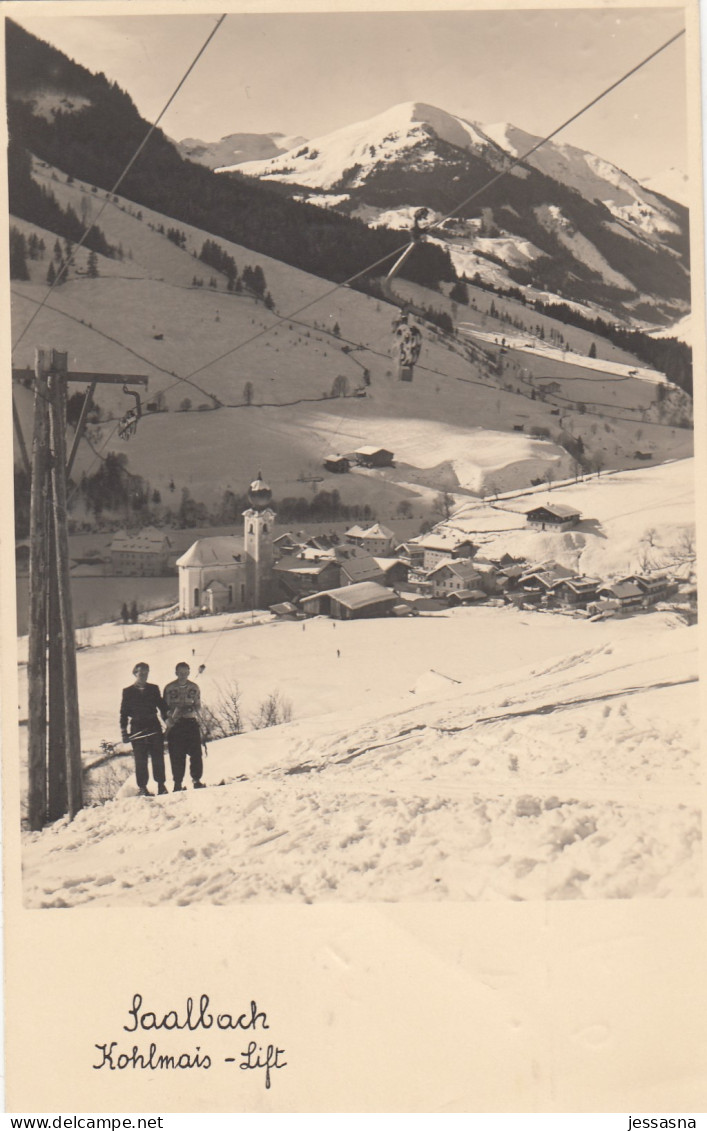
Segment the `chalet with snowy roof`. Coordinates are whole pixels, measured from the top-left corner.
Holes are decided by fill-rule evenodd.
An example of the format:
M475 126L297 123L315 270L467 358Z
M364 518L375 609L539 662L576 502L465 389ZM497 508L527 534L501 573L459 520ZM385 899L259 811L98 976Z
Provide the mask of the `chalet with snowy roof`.
M113 574L120 576L159 576L167 573L172 542L166 533L154 527L149 527L135 533L121 532L115 534L108 549Z
M528 593L532 592L549 593L561 580L577 576L573 571L555 563L544 563L544 564L523 574L517 581L518 588Z
M465 560L450 560L441 563L428 573L426 579L434 596L447 596L452 592L463 589L468 590L476 587L480 577L472 562Z
M339 454L330 454L324 457L323 465L326 470L336 474L341 474L349 472L350 468L350 462L347 456Z
M641 590L644 596L644 603L650 604L663 599L669 594L674 587L668 577L663 575L659 576L650 577L634 574L622 580L630 581L636 584Z
M335 559L318 557L308 558L302 553L295 555L290 555L277 562L271 569L279 593L288 599L294 599L309 595L339 584L340 576L340 565Z
M451 607L476 603L480 602L486 599L487 595L482 589L474 588L476 589L464 589L456 590L450 593L447 599L447 603Z
M394 453L386 449L368 445L358 448L353 454L357 464L367 468L372 468L388 466L392 466Z
M374 581L382 584L384 580L384 572L373 557L369 555L365 555L347 560L340 563L340 586L348 586L366 581Z
M602 600L615 601L622 607L640 606L643 602L644 591L632 580L623 580L614 583L601 585L596 594Z
M301 599L301 607L311 615L325 615L338 619L347 620L386 616L391 615L399 600L398 596L390 590L374 582L363 582L353 585L327 590Z
M359 546L370 554L386 555L392 550L395 543L395 535L393 531L379 523L375 523L365 528L355 525L345 532L346 541L351 544Z
M430 534L423 534L418 538L413 538L407 545L411 551L414 559L418 559L422 550L422 569L429 570L448 558L473 558L477 548L468 538L459 538L458 534L453 534L448 530L430 530Z
M602 583L600 579L588 577L570 577L558 581L552 591L553 595L559 603L571 606L583 607L596 599L599 587Z
M546 531L546 530L563 531L570 529L577 525L581 517L581 513L571 506L553 503L541 505L526 512L526 519L529 526L534 529Z
M296 537L289 531L273 539L273 547L276 554L283 555L290 554L296 552L300 547L300 543Z
M384 585L391 587L403 585L408 581L409 567L407 563L398 558L374 557L374 560L382 572L384 577Z

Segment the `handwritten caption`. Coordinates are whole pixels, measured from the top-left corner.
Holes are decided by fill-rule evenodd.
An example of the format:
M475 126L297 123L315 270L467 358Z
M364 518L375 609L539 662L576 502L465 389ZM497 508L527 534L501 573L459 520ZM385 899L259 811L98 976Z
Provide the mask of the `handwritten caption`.
M161 1050L156 1040L145 1046L134 1044L128 1052L117 1039L95 1044L99 1062L92 1065L94 1070L208 1070L218 1063L233 1065L244 1071L258 1071L262 1073L265 1086L269 1090L275 1072L286 1067L285 1050L261 1037L262 1044L256 1039L250 1039L245 1049L234 1050L231 1044L217 1055L213 1046L208 1053L202 1044L180 1050ZM186 1031L192 1033L211 1034L211 1041L220 1033L242 1032L253 1035L270 1029L265 1011L260 1011L254 1000L246 1012L218 1012L212 1009L209 994L201 994L198 1000L188 997L182 1009L170 1009L163 1013L143 1008L143 995L135 992L128 1013L128 1023L121 1027L129 1034Z

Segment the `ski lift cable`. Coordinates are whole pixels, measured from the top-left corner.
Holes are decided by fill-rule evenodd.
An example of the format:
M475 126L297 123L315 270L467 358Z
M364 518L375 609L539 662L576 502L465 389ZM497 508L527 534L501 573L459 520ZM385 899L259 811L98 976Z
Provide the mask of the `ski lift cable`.
M13 354L27 333L47 301L52 291L63 279L69 267L73 254L83 246L91 230L95 226L120 186L142 152L167 111L208 46L224 22L228 13L223 13L186 70L155 120L149 128L105 198L96 217L89 220L74 251L61 266L42 301L30 318L12 348Z
M605 89L551 132L513 160L510 165L468 196L444 216L430 224L426 231L433 230L455 215L465 206L496 183L548 142L621 85L680 38L686 34L683 28Z
M275 315L275 322L252 335L248 338L184 376L179 377L161 392L167 392L180 383L194 384L192 379L201 372L269 333L273 329L330 297L339 290L352 284L370 272L409 251L420 240L416 239L398 247L342 282L335 284L318 296L286 315ZM555 129L473 193L468 196L443 217L429 225L426 230L431 231L438 227L472 200L479 196L559 133L641 69L686 33L682 29L628 71ZM13 348L13 353L51 293L50 289ZM131 349L134 355L154 367L161 368ZM224 15L201 50L200 55L223 21ZM213 395L202 389L200 391L213 398ZM66 313L49 308L58 313Z
M349 286L377 268L398 257L405 257L426 233L438 227L467 204L478 197L563 130L640 70L685 34L685 28L674 35L616 80L523 154L512 161L510 165L464 199L444 216L419 232L416 239L410 240L343 281L334 285L320 295L285 316L276 315L276 322L251 336L190 373L187 377L192 378L268 333L278 325L297 316L318 303L324 301L341 289Z

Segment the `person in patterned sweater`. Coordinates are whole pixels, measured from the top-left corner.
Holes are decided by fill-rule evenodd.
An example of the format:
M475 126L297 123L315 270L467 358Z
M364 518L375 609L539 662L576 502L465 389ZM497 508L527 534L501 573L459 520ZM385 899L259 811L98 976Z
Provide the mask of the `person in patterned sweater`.
M164 747L163 734L158 715L167 718L166 708L158 686L147 682L149 667L148 663L140 662L133 667L134 683L123 690L119 718L122 742L132 744L138 790L141 796L153 796L147 787L149 778L148 764L151 760L153 777L160 795L167 793L165 782Z
M176 664L175 674L177 678L165 686L163 697L167 712L167 741L175 792L182 790L187 756L189 757L189 767L194 789L203 788L204 784L201 780L203 769L200 718L201 706L200 690L196 683L189 680L190 668L186 662Z

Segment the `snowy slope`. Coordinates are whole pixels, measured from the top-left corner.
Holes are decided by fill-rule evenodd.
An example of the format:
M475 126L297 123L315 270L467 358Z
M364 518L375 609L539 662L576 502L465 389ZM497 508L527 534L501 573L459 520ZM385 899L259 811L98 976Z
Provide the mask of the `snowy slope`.
M362 703L343 727L338 717L312 724L293 724L212 744L208 761L209 790L146 800L130 796L131 786L101 808L84 810L75 820L27 837L25 853L26 901L31 907L101 906L290 901L551 899L695 896L700 890L696 629L670 629L659 616L615 626L610 640L586 624L574 625L575 645L559 657L461 682L442 698L412 695L385 710ZM459 615L480 650L492 626L468 609ZM496 619L512 655L514 629L501 617ZM337 639L352 638L346 631L361 626L339 625Z
M197 671L204 702L212 706L237 682L246 729L266 695L276 691L292 705L292 723L210 743L205 775L210 789L149 800L135 798L129 755L91 776L92 787L111 800L25 839L26 900L30 907L256 901L626 898L698 895L700 822L697 627L687 628L672 611L597 622L559 614L483 606L398 618L337 622L318 616L304 625L239 614L159 625L103 626L77 655L84 764L95 761L101 739L116 740L117 702L136 658L149 658L152 678L162 685L185 657ZM688 558L694 531L694 463L688 460L460 507L446 525L478 542L482 553L524 553L532 563L551 558L605 577L638 568L637 554L648 555L642 568L659 568L676 553ZM545 500L576 505L585 519L578 529L559 534L527 531L524 513ZM20 663L20 715L26 718L26 663Z
M689 204L689 180L687 174L678 168L672 166L648 178L643 178L639 183L653 193L658 193L682 204L687 208Z
M344 178L344 174L356 167L356 173L351 178L351 184L362 183L367 174L378 165L407 154L412 147L423 146L433 136L459 148L486 152L498 160L501 156L493 142L475 125L426 103L409 102L399 104L372 118L350 125L268 161L248 162L237 167L239 172L258 177L330 190ZM431 157L424 152L420 159L429 163ZM216 170L220 172L232 171L227 167Z
M257 160L269 159L305 142L306 138L298 136L292 137L275 132L266 134L236 133L228 135L215 142L208 142L193 138L186 138L176 144L183 157L213 169L225 165Z
M670 209L653 195L645 184L639 182L605 159L574 146L550 140L527 159L527 163L546 175L572 188L590 201L601 200L614 215L635 225L645 232L678 232L679 228ZM540 142L541 138L518 128L510 123L500 123L483 127L485 134L490 137L503 149L514 157L520 156Z

